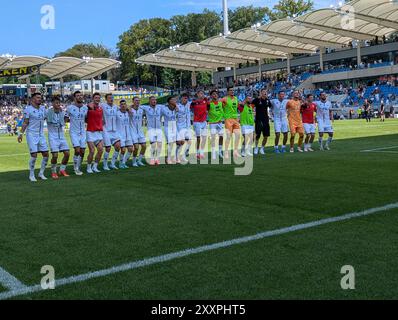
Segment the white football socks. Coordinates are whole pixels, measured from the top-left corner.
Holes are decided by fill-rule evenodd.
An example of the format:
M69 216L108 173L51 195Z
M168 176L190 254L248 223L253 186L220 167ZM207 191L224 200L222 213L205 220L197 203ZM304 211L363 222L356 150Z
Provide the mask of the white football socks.
M35 158L31 157L29 161L29 165L30 175L33 176L34 176L35 165L36 161L37 158Z
M40 171L40 175L43 175L45 170L48 163L48 157L46 157L42 159L41 167Z

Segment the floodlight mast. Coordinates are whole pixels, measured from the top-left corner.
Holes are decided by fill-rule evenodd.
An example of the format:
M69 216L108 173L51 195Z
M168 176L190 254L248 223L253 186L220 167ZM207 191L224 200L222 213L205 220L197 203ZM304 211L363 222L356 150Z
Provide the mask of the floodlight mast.
M228 0L222 0L223 10L223 16L224 32L224 37L228 36L230 34L229 27L229 19L228 4ZM228 67L224 69L226 70L230 70L232 69Z
M224 36L228 36L229 34L229 21L228 4L228 0L222 0L223 4L223 14L224 32Z

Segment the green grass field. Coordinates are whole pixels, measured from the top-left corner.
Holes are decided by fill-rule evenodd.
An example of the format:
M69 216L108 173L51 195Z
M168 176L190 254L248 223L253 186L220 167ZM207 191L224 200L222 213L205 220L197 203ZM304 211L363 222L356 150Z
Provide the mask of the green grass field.
M0 192L1 196L0 231L0 266L29 287L40 283L42 265L53 265L57 279L74 276L144 259L277 229L397 203L398 199L398 120L390 120L383 124L377 121L368 125L360 120L335 122L336 139L330 152L275 155L269 147L267 157L255 157L253 173L249 176L234 176L234 165L200 165L145 168L43 182L33 184L28 181L26 144L18 145L15 137L0 136ZM342 221L197 254L144 267L58 287L54 290L18 295L15 299L398 299L397 249L398 237L398 208L377 214ZM341 267L352 264L356 273L356 290L341 290ZM390 148L366 152L360 151L380 148ZM0 286L0 297L7 289Z

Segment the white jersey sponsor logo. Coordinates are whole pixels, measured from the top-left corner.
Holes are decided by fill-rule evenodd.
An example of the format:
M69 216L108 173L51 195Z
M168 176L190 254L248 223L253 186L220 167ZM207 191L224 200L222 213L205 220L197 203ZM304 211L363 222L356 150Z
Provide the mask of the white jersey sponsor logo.
M26 133L32 135L40 136L44 135L44 124L46 117L46 108L43 106L38 107L40 108L36 108L31 105L30 105L25 108L24 113L24 119L29 119L29 125L28 125Z
M178 104L177 119L177 127L180 129L187 129L191 127L191 103L189 102L185 105L184 105L180 103Z
M48 133L50 141L52 139L66 140L65 139L64 131L64 127L63 125L65 116L65 112L61 111L58 113L54 112L52 122L47 121Z
M117 121L116 119L117 130L119 134L123 141L129 140L130 138L130 119L129 115L127 111L126 112L118 111L116 117Z
M329 101L321 102L323 101L318 101L316 102L317 108L317 120L320 121L326 122L330 122L330 113L332 106L331 102Z
M107 104L103 104L102 106L103 110L103 115L105 123L104 130L108 132L116 132L117 128L116 119L118 110L117 106L111 106Z
M164 105L156 105L154 108L150 106L146 105L145 105L141 107L145 112L147 120L147 125L149 130L152 129L161 129L161 113L163 106Z
M165 129L169 128L170 127L175 127L176 125L177 119L177 115L175 110L171 110L168 106L163 106L161 111L161 115L163 116L164 121L164 125Z
M281 101L278 99L274 99L271 101L273 116L274 114L274 121L276 120L281 121L287 118L287 110L286 108L288 101L287 99Z
M143 121L144 111L141 107L136 110L133 108L131 109L130 114L130 125L131 129L134 134L138 135L141 133L143 133L142 126L143 128Z
M67 106L67 110L66 114L70 121L70 133L72 134L85 135L86 133L86 127L85 120L87 116L88 111L88 107L84 105L84 106L79 107L74 105Z

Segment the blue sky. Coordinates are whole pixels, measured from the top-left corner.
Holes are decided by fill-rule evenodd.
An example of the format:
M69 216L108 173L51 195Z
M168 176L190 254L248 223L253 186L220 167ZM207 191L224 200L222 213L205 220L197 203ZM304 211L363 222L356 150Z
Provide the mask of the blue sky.
M1 30L0 55L8 53L18 55L35 55L52 56L56 53L67 49L75 44L82 42L100 43L114 50L118 41L118 36L128 29L133 23L145 18L160 17L168 18L176 14L182 14L192 12L199 12L206 8L221 11L221 0L172 0L168 1L156 0L43 0L19 0L7 1L3 0L1 5L2 17L0 21ZM55 10L55 30L42 30L41 25L42 16L41 9L45 5L52 5ZM272 7L278 0L229 0L230 7L245 5L265 6ZM314 0L317 8L329 6L335 0Z

